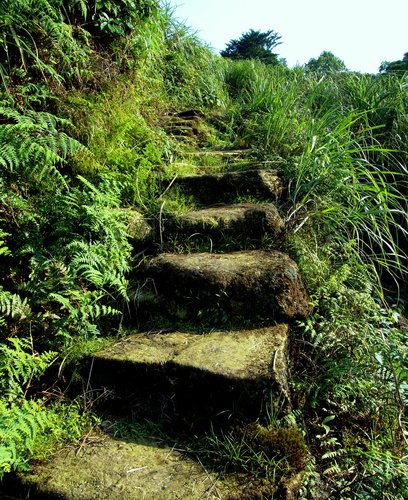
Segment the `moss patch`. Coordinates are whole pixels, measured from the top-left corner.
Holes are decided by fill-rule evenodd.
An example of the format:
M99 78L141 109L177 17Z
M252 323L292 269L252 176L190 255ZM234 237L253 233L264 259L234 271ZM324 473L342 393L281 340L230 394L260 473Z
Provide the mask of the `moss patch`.
M212 322L219 325L232 318L237 320L257 318L285 319L303 318L309 315L310 311L309 299L296 264L285 254L275 251L241 251L226 254L198 253L186 255L162 254L154 259L140 273L140 279L151 284L150 295L146 293L146 301L151 300L157 294L155 299L159 310L169 312L173 317L190 318ZM148 302L141 304L141 310L147 310ZM143 292L149 292L147 285Z
M236 491L237 486L230 480L221 481L217 475L207 471L199 464L168 447L164 447L153 440L140 442L117 440L107 435L94 435L91 443L79 450L69 449L55 456L49 462L36 466L33 473L25 476L24 481L26 485L31 485L35 488L34 498L44 498L47 494L68 500L81 500L94 498L125 499L194 499L227 497L229 493Z
M267 233L273 238L277 238L283 229L284 223L277 210L273 204L260 204L242 203L240 204L215 206L206 209L187 212L174 220L170 220L165 226L166 232L172 235L176 234L178 238L195 234L207 235L217 240L221 237L260 238Z

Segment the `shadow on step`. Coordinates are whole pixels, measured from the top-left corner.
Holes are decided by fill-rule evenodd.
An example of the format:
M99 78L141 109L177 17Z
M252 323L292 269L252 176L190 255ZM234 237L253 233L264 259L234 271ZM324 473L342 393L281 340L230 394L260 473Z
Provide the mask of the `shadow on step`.
M173 362L148 364L110 360L95 359L92 367L91 382L93 389L100 390L109 386L111 396L105 399L98 411L107 411L122 417L131 417L135 419L146 419L156 421L165 428L168 433L193 430L200 432L208 430L211 426L224 427L238 421L250 421L259 418L264 411L264 402L270 394L271 390L279 393L279 388L270 378L262 377L238 379L214 373L190 366L181 366Z

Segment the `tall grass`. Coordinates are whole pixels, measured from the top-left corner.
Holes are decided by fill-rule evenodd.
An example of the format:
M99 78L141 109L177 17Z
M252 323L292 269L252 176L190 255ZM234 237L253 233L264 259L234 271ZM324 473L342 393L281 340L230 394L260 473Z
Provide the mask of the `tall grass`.
M232 97L239 105L235 110L236 132L242 135L246 143L264 157L277 161L288 184L287 219L291 230L297 231L306 224L318 226L322 238L332 237L342 243L355 242L356 253L363 261L372 263L380 273L382 269L400 274L406 272L406 256L403 249L408 227L405 194L407 189L406 150L406 118L408 91L403 79L352 74L340 74L317 78L298 68L291 70L284 68L270 68L252 61L244 61L230 66L225 77Z
M2 276L0 280L0 336L6 348L1 349L0 368L18 388L32 383L48 365L68 345L80 352L80 344L104 332L114 323L115 301L125 302L131 249L127 239L125 206L135 205L145 210L157 206L159 177L173 168L168 166L182 146L162 126L171 112L194 107L217 126L226 146L248 146L256 156L280 167L287 186L287 196L281 208L292 236L288 246L304 273L316 312L296 333L312 352L301 352L305 361L302 391L311 397L304 405L305 428L318 454L337 460L350 440L364 450L358 455L354 448L338 471L327 473L334 489L343 487L359 457L363 457L363 474L373 475L382 459L379 450L371 445L375 440L386 448L383 476L396 464L401 465L391 452L393 438L401 457L402 433L407 376L403 334L395 334L392 315L379 309L373 297L373 279L380 281L381 269L400 278L406 276L407 200L408 88L406 78L393 75L374 76L346 73L314 76L300 68L268 67L257 61L228 61L218 58L187 28L173 19L169 9L156 10L150 0L137 3L153 11L132 17L129 31L125 9L134 2L102 2L114 15L107 27L96 15L93 26L70 24L74 18L81 24L89 14L85 2L68 1L65 13L50 8L58 4L49 0L9 0L0 5L0 77L7 88L7 102L21 107L34 102L38 108L45 101L76 125L70 132L86 148L61 133L62 122L47 114L48 122L38 122L43 114L11 111L3 117L0 150L4 167L0 175L0 248ZM40 402L25 403L26 392L16 394L15 404L0 398L0 428L0 472L25 466L35 432L49 429L51 421ZM348 429L338 425L335 445L315 427L327 429L327 411L355 421ZM378 400L387 405L386 420L378 409ZM69 144L77 145L75 158L67 154ZM59 101L49 100L58 82ZM26 11L30 26L23 28L22 16ZM58 422L51 431L56 434L65 423ZM364 453L376 463L367 468ZM20 441L13 452L16 435ZM21 428L19 418L27 419ZM7 339L20 338L13 344Z

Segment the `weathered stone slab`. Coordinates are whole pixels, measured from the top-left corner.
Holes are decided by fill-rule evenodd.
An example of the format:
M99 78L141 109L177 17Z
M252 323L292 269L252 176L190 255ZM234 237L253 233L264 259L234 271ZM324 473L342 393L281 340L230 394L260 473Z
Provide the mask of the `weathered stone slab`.
M133 242L141 243L153 240L153 226L148 219L142 214L136 210L132 209L133 210L125 210L128 217L128 221L127 230L129 237Z
M250 149L222 150L200 149L202 150L188 151L183 152L184 157L185 156L199 157L206 156L215 156L221 158L222 160L226 158L236 157L241 158L246 157L250 154L251 150Z
M286 320L306 317L310 312L309 299L296 264L288 255L275 251L252 250L221 254L207 253L199 253L184 255L162 254L151 260L140 274L140 279L146 281L145 291L151 290L146 295L146 301L156 301L162 311L167 310L169 314L177 318L199 319L204 316L206 320L213 318L215 323L223 319L250 319L265 318ZM148 304L142 303L141 309Z
M174 181L173 185L178 186L186 193L194 196L200 204L211 205L218 203L228 203L233 201L240 196L250 196L274 200L279 197L282 191L282 183L276 170L260 170L254 169L222 174L207 174L203 175L179 177Z
M259 238L266 234L274 238L278 237L284 227L284 223L277 210L273 204L259 204L241 203L243 204L226 205L222 205L200 210L188 212L180 216L175 220L170 220L165 226L170 233L175 233L184 235L199 234L206 236L216 237L225 236Z
M92 442L85 445L79 452L72 448L61 452L53 457L51 461L35 466L33 472L22 476L30 499L61 498L68 500L89 500L93 499L126 500L153 499L164 500L181 499L190 500L206 498L211 499L227 498L230 494L239 495L241 489L232 478L220 480L216 473L209 472L198 463L167 446L148 438L139 442L113 439L110 435L102 434L92 436Z
M212 332L205 334L199 334L187 332L144 333L131 335L114 344L110 347L96 354L94 359L134 363L138 365L164 364L169 363L213 373L232 379L256 379L261 377L267 380L272 378L283 381L286 373L286 363L285 359L288 336L288 327L285 323L276 326L245 330Z
M172 427L186 424L190 427L207 427L213 422L221 423L220 415L228 419L238 417L256 419L260 416L265 400L272 391L288 401L287 370L287 356L289 329L285 323L272 327L235 331L222 331L199 334L188 332L144 333L131 335L93 356L91 387L113 389L120 399L127 401L137 400L150 409L156 407L156 414L147 416L172 421ZM145 416L143 409L139 416Z

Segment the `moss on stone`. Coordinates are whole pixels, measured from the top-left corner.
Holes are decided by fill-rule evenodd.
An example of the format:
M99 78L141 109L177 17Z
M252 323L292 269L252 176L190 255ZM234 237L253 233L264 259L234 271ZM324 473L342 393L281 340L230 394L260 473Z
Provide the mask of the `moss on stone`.
M221 480L213 473L206 471L200 464L176 451L153 440L146 440L138 442L115 439L107 435L93 435L91 442L79 450L69 449L55 456L48 462L37 465L31 473L23 476L25 486L33 486L31 498L42 498L50 496L68 500L101 499L117 500L162 499L178 499L225 498L238 488L232 478Z
M277 377L283 382L286 377L286 356L288 337L288 327L285 323L276 326L250 330L236 331L216 332L200 335L186 332L150 333L142 333L129 336L96 354L96 358L114 360L142 364L164 364L170 362L182 366L196 368L231 378L252 379L259 377Z
M183 235L188 236L192 234L198 234L211 236L211 238L229 237L252 238L260 238L266 234L276 239L283 229L284 223L277 210L273 204L267 204L241 203L230 205L222 205L199 210L190 211L175 219L168 222L166 232L169 237L175 234L179 237Z
M162 254L154 259L141 271L140 278L150 283L157 295L160 310L167 311L174 316L177 311L184 309L187 317L208 320L213 319L215 324L221 324L222 318L229 319L234 317L238 320L256 318L288 319L303 318L309 315L310 311L309 299L296 264L284 252L252 250L226 253L225 254L199 253L181 255L173 254ZM148 306L145 301L142 306L145 311Z

